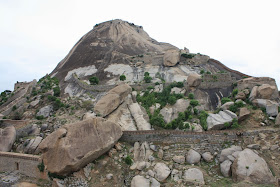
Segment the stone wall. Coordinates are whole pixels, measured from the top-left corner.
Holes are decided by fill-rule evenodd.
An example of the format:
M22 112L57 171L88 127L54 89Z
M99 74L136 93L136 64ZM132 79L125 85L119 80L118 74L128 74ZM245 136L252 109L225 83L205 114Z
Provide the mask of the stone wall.
M236 82L236 78L235 77L231 77L231 74L229 73L219 73L215 74L204 74L203 76L203 80L200 85L199 88L202 89L208 89L219 88L223 88L232 86L233 83Z
M219 153L223 149L231 145L240 145L246 141L247 146L249 144L253 144L254 137L258 135L260 132L267 134L271 133L280 132L280 130L267 130L241 131L236 131L228 130L216 131L194 132L172 131L124 131L122 136L121 141L133 143L137 141L141 142L145 141L152 142L156 145L159 144L163 146L168 146L169 148L164 151L164 160L170 160L173 156L178 155L185 155L189 149L193 149L197 151L201 154L205 152L211 152L213 155L215 152Z
M18 171L18 172L27 176L32 177L38 178L47 179L47 175L46 172L40 172L38 168L38 166L42 161L41 157L39 156L33 155L23 154L8 152L0 152L0 172L7 172Z

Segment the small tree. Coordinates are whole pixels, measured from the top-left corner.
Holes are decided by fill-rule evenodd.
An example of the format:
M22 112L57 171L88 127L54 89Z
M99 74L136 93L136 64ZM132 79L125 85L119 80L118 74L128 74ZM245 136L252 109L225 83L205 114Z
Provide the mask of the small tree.
M89 80L91 85L97 85L99 83L99 79L98 78L94 76L95 77L91 77Z
M122 81L126 80L126 76L122 74L120 77L121 82Z

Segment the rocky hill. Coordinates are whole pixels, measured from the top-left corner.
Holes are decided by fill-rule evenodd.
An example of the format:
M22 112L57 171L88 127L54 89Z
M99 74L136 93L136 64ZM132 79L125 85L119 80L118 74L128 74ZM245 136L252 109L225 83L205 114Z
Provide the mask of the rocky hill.
M272 186L277 184L277 180L280 176L280 138L279 134L280 118L279 92L274 79L267 77L253 77L231 69L220 62L206 55L190 53L188 49L180 49L170 44L158 42L150 37L141 27L122 20L112 20L96 25L76 43L69 53L50 74L31 82L17 82L13 91L7 90L0 95L0 186L9 186L16 183L20 185L63 186L130 186L134 187L163 186Z

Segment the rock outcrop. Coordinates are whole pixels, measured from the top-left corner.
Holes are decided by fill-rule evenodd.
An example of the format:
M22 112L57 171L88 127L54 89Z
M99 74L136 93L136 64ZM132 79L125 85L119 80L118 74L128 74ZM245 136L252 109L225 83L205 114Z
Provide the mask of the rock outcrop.
M244 149L244 150L240 152L238 156L235 160L232 166L232 175L234 180L236 181L240 181L245 180L258 184L272 184L276 181L275 180L267 164L263 158L262 158L253 151L249 149Z
M104 96L98 101L94 107L94 109L95 113L100 115L103 117L107 116L109 114L113 111L124 101L125 97L126 97L131 93L132 89L129 85L125 84L122 84L112 89Z
M151 130L151 126L149 122L148 123L148 119L145 119L145 115L142 109L141 110L141 106L137 103L133 103L127 107L129 108L131 115L132 115L134 119L138 130Z
M240 121L242 121L249 117L250 113L251 113L246 107L242 107L241 109L240 107L238 119Z
M160 112L160 113L163 117L165 122L168 123L177 118L178 118L178 114L181 112L184 112L187 108L188 107L190 102L188 100L182 99L178 99L174 105L172 106L167 106L161 109Z
M192 149L190 149L187 154L186 157L186 161L190 164L196 164L200 162L201 156L199 153Z
M16 130L14 126L9 126L3 129L0 128L0 151L7 152L9 152L11 150L12 146L16 139Z
M199 169L195 168L191 168L189 169L184 172L183 179L188 182L190 182L194 184L203 185L205 184L203 174Z
M163 181L169 176L171 172L169 168L163 163L157 163L154 168L155 176L155 177L157 180L162 182Z
M65 175L80 169L109 150L117 141L121 137L122 133L121 128L113 122L107 121L102 118L98 117L71 124L65 125L49 135L46 139L43 140L39 146L42 153L43 160L48 169L49 172L55 173L59 175Z
M201 76L195 73L193 73L189 75L187 81L187 85L190 87L195 87L199 86L202 81L202 80Z
M228 110L224 110L226 111L221 111L217 114L209 114L209 117L208 115L207 120L208 130L219 130L224 128L224 124L227 123L231 123L233 119L237 119L237 115L234 113Z
M134 177L133 178L131 182L131 187L150 187L150 180L145 178L145 177L138 175L137 175Z
M174 66L179 62L180 56L179 51L177 50L170 50L166 51L163 57L163 60L164 66Z

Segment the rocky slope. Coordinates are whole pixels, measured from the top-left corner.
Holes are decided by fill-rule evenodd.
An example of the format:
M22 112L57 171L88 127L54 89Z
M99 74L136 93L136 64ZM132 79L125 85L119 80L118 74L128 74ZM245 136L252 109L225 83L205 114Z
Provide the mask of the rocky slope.
M65 186L181 186L192 185L211 186L232 185L238 186L271 185L280 174L280 160L279 135L280 117L279 92L274 79L266 77L251 77L230 69L219 62L205 55L189 53L189 49L179 49L169 44L158 42L148 36L142 27L120 20L111 20L97 25L78 42L69 53L50 74L29 83L16 82L14 91L4 91L0 97L0 151L42 155L44 165L52 181L45 181L46 185ZM172 132L203 133L207 131L215 136L216 130L220 130L225 137L229 130L239 137L238 141L229 142L217 140L222 149L209 147L205 148L208 144L198 142L182 147L187 142L148 142L144 139L140 142L118 142L124 131L145 131L148 130L167 130ZM26 182L34 181L41 186L41 182L14 174L5 173L0 175L2 182L12 178ZM269 133L260 133L249 139L241 135L252 130L269 131ZM146 139L154 136L150 134L146 134ZM52 177L65 178L59 180Z

